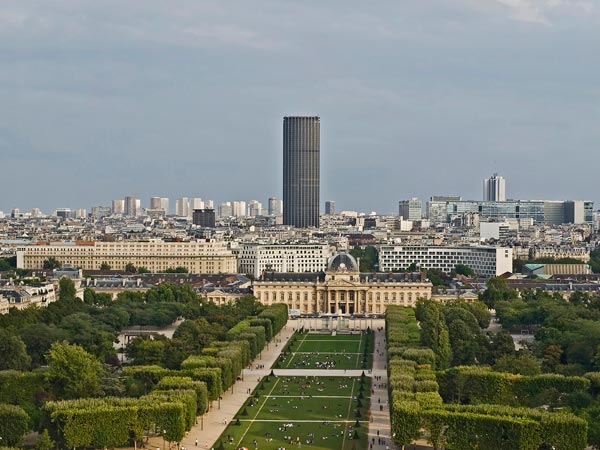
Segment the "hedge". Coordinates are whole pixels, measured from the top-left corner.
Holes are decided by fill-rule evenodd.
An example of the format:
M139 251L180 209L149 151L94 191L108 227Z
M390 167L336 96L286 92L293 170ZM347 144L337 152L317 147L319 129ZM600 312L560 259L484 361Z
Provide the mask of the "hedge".
M30 418L24 409L19 406L6 404L0 404L0 437L2 437L2 444L6 444L9 446L16 446L21 440L23 436L29 429Z
M202 381L195 381L190 377L175 377L171 376L169 377L165 377L159 381L156 387L156 390L178 390L193 389L196 393L196 415L201 415L208 411L208 393L207 384Z
M581 450L586 447L587 422L571 414L545 412L532 409L490 404L473 405L443 404L438 388L447 397L455 400L480 401L484 398L500 401L507 401L517 395L533 395L546 389L559 389L562 393L589 388L591 380L600 382L600 377L590 373L585 377L565 377L558 375L530 377L495 372L481 367L459 367L436 373L431 370L432 366L415 335L416 320L412 309L394 306L387 308L386 323L388 343L394 350L388 361L391 428L397 444L406 446L421 436L421 430L426 433L434 447L450 450L494 450L498 449L537 450L542 446L559 450Z
M440 393L446 402L473 403L491 403L519 405L534 398L545 391L552 389L562 394L567 394L580 390L588 390L591 384L589 378L573 376L565 376L557 374L546 374L529 376L493 371L486 367L474 366L458 366L439 373L437 379L440 386Z

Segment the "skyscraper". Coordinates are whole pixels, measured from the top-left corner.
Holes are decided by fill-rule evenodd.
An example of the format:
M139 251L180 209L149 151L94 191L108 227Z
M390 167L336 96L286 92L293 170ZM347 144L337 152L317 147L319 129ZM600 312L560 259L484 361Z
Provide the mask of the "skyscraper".
M268 200L268 214L272 216L275 215L281 215L283 207L282 206L282 201L274 197L270 197Z
M483 186L483 201L506 201L505 186L505 179L501 176L496 173L490 178L484 179Z
M284 224L300 228L319 227L320 158L320 118L316 116L299 116L294 117L284 117L283 124L283 202Z
M335 201L326 201L325 204L325 214L330 215L336 214L335 213Z
M125 215L133 217L137 216L138 210L137 204L137 200L135 196L127 196L124 200L124 207L125 205L124 211Z

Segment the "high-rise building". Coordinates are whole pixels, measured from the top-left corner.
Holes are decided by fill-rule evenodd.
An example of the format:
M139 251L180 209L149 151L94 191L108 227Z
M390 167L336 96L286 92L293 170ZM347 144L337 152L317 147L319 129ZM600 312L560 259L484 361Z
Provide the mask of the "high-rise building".
M483 186L483 201L506 201L505 184L505 179L501 176L495 173L492 177L484 179Z
M137 200L135 196L127 196L124 201L125 205L124 215L131 216L133 217L136 216L138 211L137 208Z
M320 155L320 118L315 116L297 117L284 117L283 124L283 206L284 224L300 228L319 227Z
M162 209L168 216L169 212L169 198L160 198L160 209Z
M268 200L268 215L274 216L281 215L283 211L283 206L282 201L274 197L270 197Z
M326 201L325 204L325 214L330 215L336 214L335 213L335 201Z
M177 200L176 201L176 216L181 217L188 217L189 213L189 200L187 197L183 197Z
M190 209L193 210L200 209L204 209L205 207L205 202L200 198L192 198L190 201Z
M233 201L232 204L232 215L238 217L245 217L246 215L246 202L244 201Z
M399 202L399 216L403 217L404 220L417 221L422 219L422 206L420 198L412 198L407 200L403 200Z
M262 215L262 204L256 200L251 200L248 205L248 216L252 217L256 217L257 216Z
M125 200L122 199L112 200L112 214L124 214L125 210Z
M233 215L233 210L231 202L223 202L219 207L219 215L221 218L230 217Z
M157 210L161 209L161 198L159 197L152 197L150 200L150 209L153 210Z

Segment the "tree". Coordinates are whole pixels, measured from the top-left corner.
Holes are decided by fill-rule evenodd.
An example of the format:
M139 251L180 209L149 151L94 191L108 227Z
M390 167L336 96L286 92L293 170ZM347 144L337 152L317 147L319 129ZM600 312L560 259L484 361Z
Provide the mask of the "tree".
M541 362L533 354L526 352L515 355L504 355L497 358L493 367L494 370L500 372L505 372L529 376L539 375L541 372Z
M358 260L360 265L359 270L362 272L375 272L377 268L378 264L378 258L377 249L372 246L366 246L363 248L357 246L351 249L349 253Z
M67 333L54 325L48 325L44 323L35 323L19 329L19 333L26 347L28 353L31 358L32 367L38 367L46 364L45 356L53 343L63 340L67 338Z
M35 450L51 450L55 449L55 443L50 437L47 429L44 429L43 433L39 436L38 440L35 446Z
M0 258L0 271L7 271L16 269L16 256L12 256L14 257L4 258Z
M106 262L102 262L100 266L100 270L107 270L105 271L111 270L111 266Z
M95 395L99 392L102 373L102 366L97 359L85 351L82 347L63 342L53 344L46 358L49 368L47 374L47 379L51 384L56 395L62 399L71 399L83 397L90 397Z
M62 277L59 282L59 300L71 300L76 298L76 289L73 280L67 277Z
M150 270L143 266L141 266L137 268L137 273L139 274L150 273Z
M0 370L15 369L13 370L25 371L30 367L31 359L27 352L26 347L20 336L12 334L10 331L0 328Z
M127 263L125 267L125 272L131 273L135 273L136 272L136 268L134 264L132 263Z
M480 295L480 299L490 308L494 308L496 302L503 300L509 300L519 297L513 290L509 289L505 279L498 277L491 277L487 283L487 289Z
M469 266L462 264L457 264L454 270L456 274L459 274L465 276L471 276L475 275L475 273Z
M61 267L61 263L55 258L54 257L50 257L44 261L43 264L43 269L50 270L56 269Z
M189 271L186 267L180 266L178 266L174 268L168 268L163 272L166 273L188 273Z
M0 404L0 437L2 437L1 445L8 447L17 446L29 428L29 415L19 406L4 404Z

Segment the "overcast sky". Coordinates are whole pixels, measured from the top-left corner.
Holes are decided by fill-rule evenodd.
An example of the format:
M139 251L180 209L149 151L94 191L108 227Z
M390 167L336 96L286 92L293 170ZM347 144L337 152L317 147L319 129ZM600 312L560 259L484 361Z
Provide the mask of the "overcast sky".
M482 179L496 171L506 178L507 197L527 199L592 199L600 206L600 0L380 0L376 1L196 0L3 0L0 12L0 210L40 208L47 213L59 207L86 208L136 194L146 207L151 196L176 197L199 197L216 201L257 199L266 205L268 196L282 197L282 116L306 114L321 116L321 200L336 200L336 210L397 212L397 200L416 196L425 201L430 195L460 195L468 199L482 199Z

